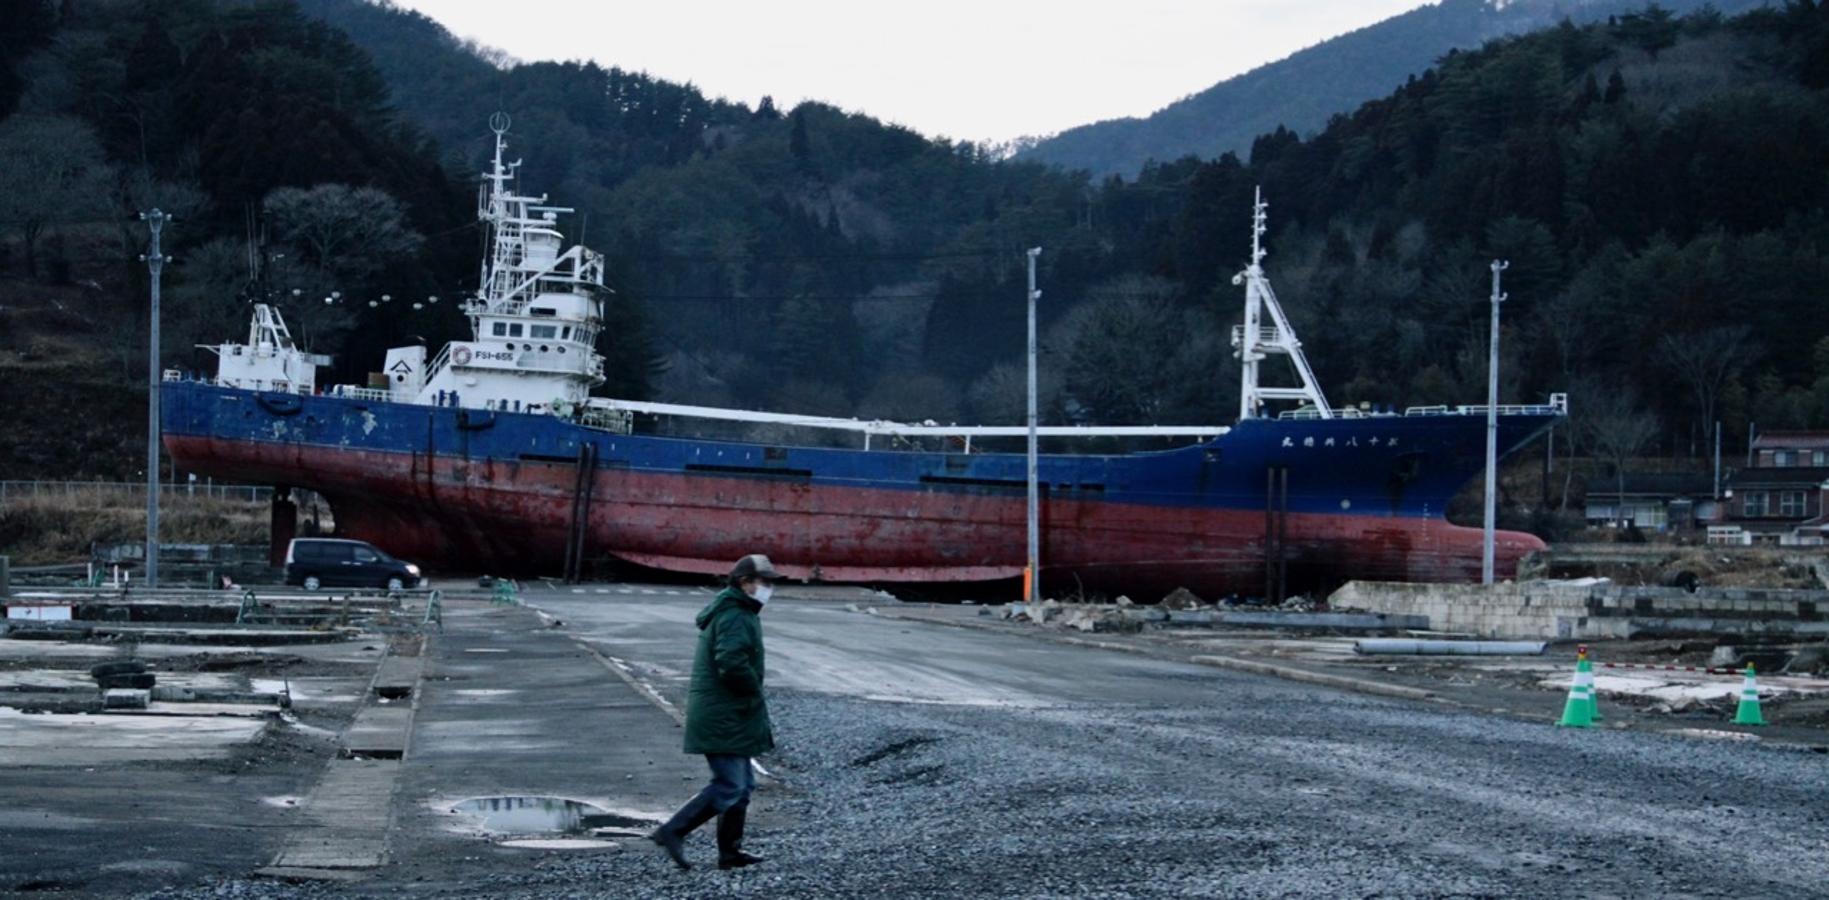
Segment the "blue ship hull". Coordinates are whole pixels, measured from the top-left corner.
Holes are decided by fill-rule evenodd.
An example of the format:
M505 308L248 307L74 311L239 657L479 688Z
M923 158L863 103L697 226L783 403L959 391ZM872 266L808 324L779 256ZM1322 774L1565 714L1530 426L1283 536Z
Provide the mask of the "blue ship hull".
M577 535L586 554L678 571L716 574L745 552L765 552L791 575L839 582L975 581L1020 576L1025 556L1025 459L1021 454L838 449L606 432L553 417L250 391L193 382L166 382L162 395L164 442L180 468L216 477L310 489L330 500L339 531L434 566L472 572L555 573ZM1041 462L1044 585L1139 593L1184 586L1203 594L1260 594L1281 564L1292 586L1357 579L1468 580L1479 574L1479 532L1446 522L1446 504L1483 467L1485 416L1448 414L1245 421L1221 437L1177 449L1116 455L1043 455ZM1548 412L1500 417L1500 452L1512 451L1561 419ZM1498 553L1501 575L1543 543L1530 535L1501 532Z

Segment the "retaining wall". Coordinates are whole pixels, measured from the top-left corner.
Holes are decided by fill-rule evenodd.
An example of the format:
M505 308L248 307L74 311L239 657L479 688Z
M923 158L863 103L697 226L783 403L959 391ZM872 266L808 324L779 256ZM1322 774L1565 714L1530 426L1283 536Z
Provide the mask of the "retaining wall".
M1704 589L1691 593L1678 588L1628 587L1605 582L1530 581L1479 586L1354 581L1332 594L1331 608L1428 617L1431 629L1497 638L1596 639L1734 633L1763 633L1829 637L1829 590Z

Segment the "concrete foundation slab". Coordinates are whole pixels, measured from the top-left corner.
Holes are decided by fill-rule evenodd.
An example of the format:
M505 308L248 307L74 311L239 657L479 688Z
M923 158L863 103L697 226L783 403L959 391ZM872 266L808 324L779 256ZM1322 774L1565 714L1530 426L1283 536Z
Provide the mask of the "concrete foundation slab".
M103 766L129 762L221 758L236 746L257 738L266 726L265 720L192 715L178 716L51 714L28 715L0 707L0 754L10 765L66 767L75 766Z

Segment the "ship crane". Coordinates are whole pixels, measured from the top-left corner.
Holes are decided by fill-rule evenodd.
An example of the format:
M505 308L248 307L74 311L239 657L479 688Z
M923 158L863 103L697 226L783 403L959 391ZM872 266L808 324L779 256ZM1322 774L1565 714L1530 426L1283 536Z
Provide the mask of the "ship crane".
M1307 405L1297 411L1305 413L1312 407L1312 416L1330 420L1334 415L1302 350L1302 346L1286 316L1263 270L1262 261L1268 252L1262 245L1262 237L1266 230L1268 204L1259 189L1255 194L1251 244L1251 261L1247 268L1232 279L1234 285L1243 285L1246 289L1243 325L1233 327L1232 342L1242 366L1239 421L1264 415L1266 401L1297 401ZM1283 355L1289 358L1301 383L1300 387L1270 387L1261 384L1259 364L1272 355Z

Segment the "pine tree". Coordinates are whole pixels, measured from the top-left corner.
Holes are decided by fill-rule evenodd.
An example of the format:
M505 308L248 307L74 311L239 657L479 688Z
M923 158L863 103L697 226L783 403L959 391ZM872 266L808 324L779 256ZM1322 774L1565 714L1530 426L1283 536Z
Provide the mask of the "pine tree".
M1626 92L1626 87L1620 70L1614 69L1608 80L1607 86L1603 98L1604 103L1611 105L1623 98Z
M809 140L805 122L805 117L802 109L796 109L791 116L792 123L789 146L790 154L796 161L804 167L809 161L810 153Z

